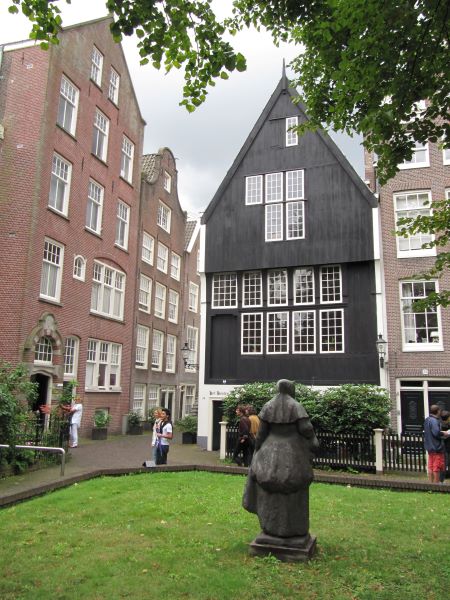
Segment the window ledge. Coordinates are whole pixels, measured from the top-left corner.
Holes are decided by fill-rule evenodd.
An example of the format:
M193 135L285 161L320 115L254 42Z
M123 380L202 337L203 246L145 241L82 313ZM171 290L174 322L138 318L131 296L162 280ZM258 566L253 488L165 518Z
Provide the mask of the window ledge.
M65 214L59 211L53 207L49 205L47 205L47 209L52 213L60 217L61 217L67 221L70 222L70 220L67 214Z
M89 233L101 239L102 239L102 235L94 230L93 230L87 226L85 226L84 229Z
M57 128L64 132L66 134L76 142L77 142L77 137L76 139L75 134L72 133L68 130L63 127L63 126L56 122L56 124Z
M94 311L90 308L90 314L96 317L99 317L116 323L125 324L125 322L123 318L117 318Z
M129 254L129 251L127 246L126 248L122 246L117 243L115 243L114 246L120 250L128 254Z
M444 351L443 344L411 344L406 346L404 345L402 349L403 352L439 352Z
M62 304L59 300L55 300L48 298L46 298L39 296L39 301L51 304L55 306L58 306L63 307L63 302Z
M119 175L119 179L124 182L129 186L134 189L134 185L133 185L132 181L130 181L125 178L121 175Z
M91 156L92 156L102 164L106 167L108 167L109 166L107 162L102 158L95 154L96 153L91 152Z
M90 393L122 393L122 387L116 388L107 389L103 388L91 388L85 387L85 392Z

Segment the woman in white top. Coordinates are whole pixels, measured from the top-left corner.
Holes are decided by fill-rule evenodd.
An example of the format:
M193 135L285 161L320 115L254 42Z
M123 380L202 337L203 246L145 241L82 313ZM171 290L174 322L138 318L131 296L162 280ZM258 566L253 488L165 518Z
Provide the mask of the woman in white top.
M160 423L163 418L163 414L160 408L155 409L153 414L154 418L153 430L152 435L152 459L155 464L157 460L157 442L158 440L157 433Z
M71 442L70 447L75 449L78 445L78 430L80 426L82 416L83 408L80 397L76 397L71 405L64 406L63 409L70 413L70 432Z
M171 415L170 410L166 408L162 408L162 419L159 424L156 434L158 439L157 444L157 456L156 465L167 464L167 457L169 450L169 440L171 440L173 436L172 424L170 419Z

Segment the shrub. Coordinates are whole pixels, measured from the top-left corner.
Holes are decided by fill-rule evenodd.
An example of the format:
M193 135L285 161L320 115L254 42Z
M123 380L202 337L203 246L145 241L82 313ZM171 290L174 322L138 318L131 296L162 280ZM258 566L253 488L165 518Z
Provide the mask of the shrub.
M139 413L135 411L131 411L128 415L128 424L133 426L140 425L142 420L141 417L140 413Z
M175 427L181 431L186 433L197 434L198 422L198 418L193 415L186 415L185 417L179 420L175 423Z
M94 415L94 426L98 428L103 428L107 427L110 422L112 418L110 414L105 410L98 410Z

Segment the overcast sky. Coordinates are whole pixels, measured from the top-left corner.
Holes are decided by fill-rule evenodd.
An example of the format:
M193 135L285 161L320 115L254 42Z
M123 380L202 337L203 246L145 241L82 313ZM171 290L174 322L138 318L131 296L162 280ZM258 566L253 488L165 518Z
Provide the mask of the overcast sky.
M220 80L209 92L206 103L190 114L178 105L182 97L182 74L175 72L165 75L148 65L140 67L136 41L131 37L123 42L124 49L143 117L147 123L144 140L144 153L153 153L163 146L169 147L177 159L180 204L192 216L199 216L209 203L244 142L281 77L283 57L287 64L298 52L298 47L285 45L275 48L268 34L246 31L233 39L233 46L247 57L247 72L232 74L227 82ZM61 4L63 25L69 25L101 17L107 15L104 0L72 0L72 5ZM0 44L27 38L31 27L27 19L21 15L11 15L6 11L10 0L0 0ZM352 139L338 133L334 138L359 175L363 178L363 153L359 138ZM232 4L227 0L221 0L220 7ZM87 16L86 3L90 8Z

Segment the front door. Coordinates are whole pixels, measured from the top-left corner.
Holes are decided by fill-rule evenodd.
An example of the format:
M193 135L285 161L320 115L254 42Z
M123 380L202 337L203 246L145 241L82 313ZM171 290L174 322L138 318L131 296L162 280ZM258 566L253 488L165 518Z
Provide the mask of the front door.
M48 397L50 386L50 377L46 375L40 373L36 373L30 376L30 381L37 384L37 395L31 406L31 410L37 415L39 415L39 421L43 427L45 423L45 414L39 410L39 407L48 403Z
M161 406L170 410L173 419L176 416L172 414L173 412L173 406L174 402L175 390L172 388L162 388L161 391Z
M221 428L220 423L223 418L223 401L213 401L213 421L212 444L212 450L220 450L220 432Z
M401 404L402 426L402 433L421 433L423 429L424 415L424 396L422 390L401 390Z

